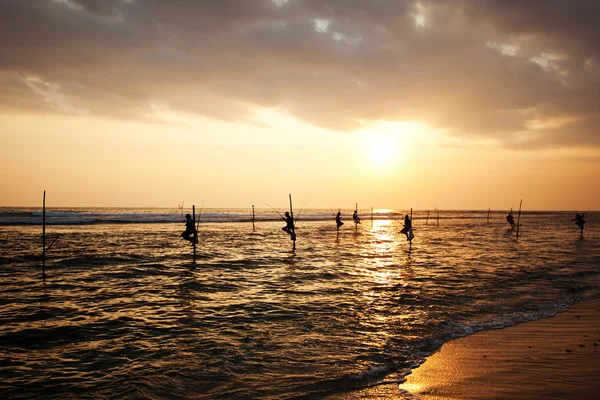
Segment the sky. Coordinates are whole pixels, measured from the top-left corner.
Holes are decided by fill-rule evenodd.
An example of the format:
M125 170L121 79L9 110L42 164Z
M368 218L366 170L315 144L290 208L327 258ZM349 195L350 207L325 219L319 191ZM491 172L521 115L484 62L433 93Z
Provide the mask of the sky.
M0 206L40 206L44 189L49 207L176 207L182 202L210 207L286 206L291 192L297 205L318 208L385 208L506 210L522 204L528 210L600 210L600 0L475 0L471 1L353 0L0 0Z

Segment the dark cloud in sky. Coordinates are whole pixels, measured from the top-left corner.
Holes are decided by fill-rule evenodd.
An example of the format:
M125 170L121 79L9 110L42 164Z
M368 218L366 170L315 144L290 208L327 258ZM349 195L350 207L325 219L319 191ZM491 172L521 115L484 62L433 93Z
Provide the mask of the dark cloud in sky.
M507 146L526 148L569 146L600 146L600 136L595 132L600 122L600 1L499 1L299 0L169 0L0 0L0 81L4 89L0 97L0 109L7 111L45 111L141 119L151 114L151 104L161 104L175 110L231 121L251 121L255 108L278 107L311 124L348 132L375 120L418 120L457 136L495 138Z
M502 1L488 0L474 1L469 4L468 11L474 17L487 22L499 32L516 35L533 35L538 46L547 50L554 50L561 52L567 50L571 56L586 58L600 55L600 25L598 21L600 10L600 3L595 0L578 0L574 1L552 0L537 1L533 0L506 0Z

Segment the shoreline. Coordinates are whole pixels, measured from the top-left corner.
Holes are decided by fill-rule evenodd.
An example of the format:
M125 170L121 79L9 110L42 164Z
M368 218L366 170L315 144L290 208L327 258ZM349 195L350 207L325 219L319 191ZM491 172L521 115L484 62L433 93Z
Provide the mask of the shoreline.
M549 317L504 328L482 331L446 342L420 366L412 370L403 383L378 385L343 395L327 397L331 399L420 399L424 400L503 399L535 400L558 399L597 399L600 387L600 298L578 302L568 310Z
M568 310L554 316L501 329L480 332L446 343L408 376L406 382L398 387L425 400L450 399L569 399L596 399L600 390L600 381L597 376L600 371L600 299L578 302Z

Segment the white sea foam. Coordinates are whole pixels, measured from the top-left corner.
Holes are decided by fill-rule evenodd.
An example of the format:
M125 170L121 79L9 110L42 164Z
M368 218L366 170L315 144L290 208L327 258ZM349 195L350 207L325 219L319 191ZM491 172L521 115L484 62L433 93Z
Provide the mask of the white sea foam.
M378 366L371 366L368 370L362 371L352 376L353 379L362 380L366 378L370 378L380 376L383 374L387 373L389 371L389 367L385 365L380 365Z
M0 362L8 379L0 380L0 391L14 398L26 392L30 397L49 398L58 392L73 398L84 392L90 397L130 397L145 392L187 398L204 392L213 397L256 398L318 397L325 391L345 390L398 381L448 340L484 329L497 328L554 314L584 296L600 291L600 220L592 213L584 241L567 213L526 214L522 238L504 234L506 223L502 214L492 221L466 218L459 212L438 226L417 218L414 227L417 238L410 253L399 220L364 221L357 234L349 223L337 234L331 212L307 210L307 220L299 219L297 247L294 254L279 216L272 210L256 210L261 219L253 232L248 209L202 209L196 265L192 266L192 247L179 236L183 226L180 209L50 209L50 219L70 222L86 219L88 226L51 226L47 233L61 236L46 258L46 282L41 279L40 226L0 226L0 348ZM38 209L0 209L0 219L41 219Z

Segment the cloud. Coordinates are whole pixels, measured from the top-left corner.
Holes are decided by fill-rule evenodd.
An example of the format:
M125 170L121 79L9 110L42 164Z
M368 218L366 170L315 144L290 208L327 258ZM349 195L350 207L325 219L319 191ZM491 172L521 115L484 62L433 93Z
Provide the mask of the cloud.
M53 108L62 113L67 114L78 115L87 114L88 110L77 109L64 95L60 84L53 82L49 82L35 76L22 76L21 79L24 84L33 92L41 97L44 102L48 104Z
M99 115L123 118L144 118L158 101L173 110L231 121L251 121L255 109L276 107L315 126L350 132L374 121L421 121L456 137L492 139L506 146L524 148L583 146L600 147L597 133L600 105L600 28L596 21L600 14L599 1L476 1L470 2L326 0L251 1L133 0L2 0L0 22L0 75L7 84L6 94L0 97L0 110L64 111L65 105ZM50 86L26 84L19 76L32 76L59 89L41 94L39 89ZM55 93L54 102L48 100L48 93Z

